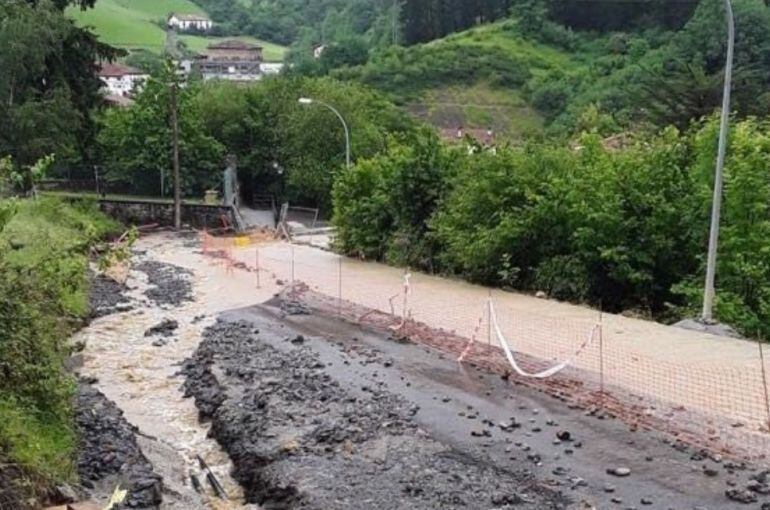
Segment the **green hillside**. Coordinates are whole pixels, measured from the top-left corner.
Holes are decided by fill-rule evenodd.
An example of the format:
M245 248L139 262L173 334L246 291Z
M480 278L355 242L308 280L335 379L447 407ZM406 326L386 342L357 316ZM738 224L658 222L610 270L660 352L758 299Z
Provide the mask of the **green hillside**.
M67 10L67 14L74 18L82 26L91 26L103 41L115 46L127 49L143 49L159 53L164 47L165 33L162 27L164 21L169 12L190 13L204 13L202 9L188 0L97 0L95 8L87 11L71 8ZM285 47L247 37L238 38L259 44L264 47L266 60L274 61L283 60ZM219 38L206 38L197 36L183 35L179 38L186 43L191 50L199 51Z
M445 129L462 127L478 129L492 128L505 138L514 141L543 132L544 124L543 114L535 108L528 93L528 84L552 73L571 73L587 66L588 55L583 51L569 51L523 37L514 21L507 21L478 27L421 45L392 48L377 54L364 66L340 69L332 73L341 78L361 81L390 94L395 101L407 107L410 112L436 126Z

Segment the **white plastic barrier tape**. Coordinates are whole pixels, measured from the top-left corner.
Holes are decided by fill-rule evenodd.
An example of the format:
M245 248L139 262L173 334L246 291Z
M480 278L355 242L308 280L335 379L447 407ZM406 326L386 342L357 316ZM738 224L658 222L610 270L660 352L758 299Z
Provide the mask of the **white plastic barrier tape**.
M517 374L523 377L544 379L557 374L569 366L575 360L566 361L558 364L548 369L538 373L530 373L525 371L518 365L508 344L499 326L493 304L490 301L490 316L494 330L501 347L502 347L511 366ZM592 329L589 339L581 345L575 355L576 358L582 351L586 347L593 341L596 332L599 326L595 325Z

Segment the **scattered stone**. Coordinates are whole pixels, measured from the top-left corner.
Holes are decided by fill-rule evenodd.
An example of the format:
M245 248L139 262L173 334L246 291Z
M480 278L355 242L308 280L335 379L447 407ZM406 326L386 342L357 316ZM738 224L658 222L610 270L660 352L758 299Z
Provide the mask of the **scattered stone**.
M630 475L631 474L631 470L629 468L625 467L614 467L612 468L608 468L606 471L608 474L619 477L626 477Z
M757 502L758 500L756 493L746 489L737 489L729 489L725 491L725 494L728 499L741 503L748 504Z
M76 492L69 484L63 483L55 486L53 490L52 499L55 503L59 504L63 504L72 503L78 500L79 498Z
M572 437L570 432L565 430L563 430L556 433L556 437L561 441L571 441Z
M446 509L520 505L522 510L559 509L558 495L539 485L524 485L521 470L502 470L493 463L479 462L474 455L443 443L418 426L415 415L420 407L381 386L353 379L353 384L335 369L325 369L329 361L319 357L314 339L306 335L304 343L293 346L283 340L296 335L289 326L282 330L268 318L241 323L220 320L204 331L203 338L192 358L183 364L185 396L193 397L202 418L211 421L211 434L234 461L233 477L244 487L246 502L269 508L367 508L374 501L387 502L383 508ZM469 434L482 440L474 442L477 448L498 447L502 443L488 440L498 425L471 408L462 412L479 422ZM370 352L343 349L355 364L369 358ZM526 498L500 487L528 487ZM257 324L262 332L258 337L249 334ZM539 464L540 456L532 454L528 459ZM502 425L512 429L519 425L514 421ZM367 386L367 391L361 392L357 383Z

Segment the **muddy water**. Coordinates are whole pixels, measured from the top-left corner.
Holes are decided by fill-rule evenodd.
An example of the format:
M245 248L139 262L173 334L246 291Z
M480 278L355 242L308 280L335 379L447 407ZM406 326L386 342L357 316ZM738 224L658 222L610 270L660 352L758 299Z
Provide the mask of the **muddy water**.
M218 509L244 508L242 490L230 476L231 463L216 442L207 438L208 425L199 423L197 411L191 399L184 399L180 389L182 379L177 375L179 364L191 355L200 341L202 330L213 322L215 314L220 311L261 301L273 294L268 281L261 292L255 292L253 282L223 277L226 270L211 266L199 253L191 241L168 235L157 235L139 240L133 266L145 261L156 261L174 264L192 271L193 300L179 305L158 305L144 295L151 286L145 273L132 269L127 280L128 294L135 306L133 310L97 319L73 340L86 342L82 374L98 378L97 387L123 410L128 421L139 429L138 442L158 473L163 476L166 489L162 508L173 509L213 508ZM144 332L164 319L178 320L179 327L165 346L153 346L154 337L146 338ZM204 458L226 490L229 500L223 501L214 496L198 466L197 454ZM198 476L210 495L199 495L193 488L190 481L191 472Z

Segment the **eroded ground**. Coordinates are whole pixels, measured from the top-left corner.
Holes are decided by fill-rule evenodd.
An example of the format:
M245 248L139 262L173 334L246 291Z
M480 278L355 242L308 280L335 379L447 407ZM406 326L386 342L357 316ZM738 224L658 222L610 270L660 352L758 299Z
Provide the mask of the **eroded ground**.
M247 487L247 498L268 508L450 508L598 508L723 509L745 507L726 498L725 490L743 491L761 471L685 447L648 433L632 433L619 422L582 413L532 390L460 365L420 346L395 341L328 318L305 313L286 315L274 300L273 306L253 307L224 313L220 322L205 331L202 344L185 367L187 393L195 398L203 417L213 420L213 433L236 463L235 477ZM755 501L759 509L762 495L750 490Z
M254 275L239 268L224 268L202 255L196 237L159 234L140 239L126 289L106 284L95 286L96 320L74 339L86 344L81 370L104 395L86 392L86 403L97 406L114 426L105 427L97 420L86 420L86 429L119 431L130 458L139 459L139 476L132 476L131 462L94 489L94 500L102 499L117 480L132 494L162 494L161 508L353 508L517 508L528 509L573 508L769 509L767 474L759 468L700 451L649 432L631 432L625 424L596 413L589 414L513 381L461 364L423 346L400 342L272 296L285 286L276 275L264 275L261 288L255 288ZM200 455L208 463L227 496L218 498L196 458ZM94 467L115 462L107 450L89 446ZM99 433L86 436L99 445Z

